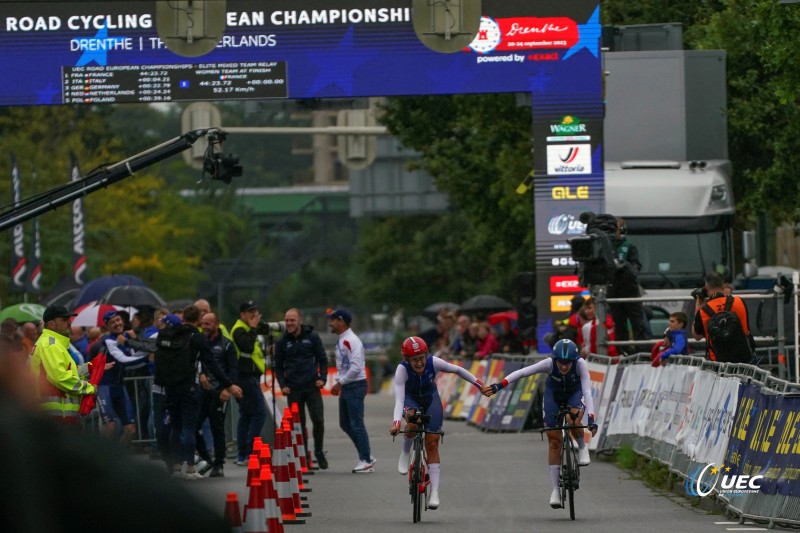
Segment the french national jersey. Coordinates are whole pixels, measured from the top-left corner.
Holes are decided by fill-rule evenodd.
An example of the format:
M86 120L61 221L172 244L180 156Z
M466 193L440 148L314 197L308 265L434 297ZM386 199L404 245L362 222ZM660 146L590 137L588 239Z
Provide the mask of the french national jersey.
M337 381L342 385L366 379L364 352L363 344L359 337L349 328L339 335L336 350Z

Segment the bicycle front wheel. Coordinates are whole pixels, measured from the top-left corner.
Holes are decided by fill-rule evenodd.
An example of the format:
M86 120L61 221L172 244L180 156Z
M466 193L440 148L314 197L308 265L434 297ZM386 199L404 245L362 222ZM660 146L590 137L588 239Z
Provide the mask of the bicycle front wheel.
M575 469L577 465L573 442L568 434L564 436L564 445L562 449L562 465L561 465L563 485L562 490L562 502L569 501L570 520L575 520L574 498L575 478Z
M423 484L422 473L422 451L415 449L414 455L415 459L412 468L412 488L411 486L412 494L413 522L416 523L421 521L421 515L423 494L419 491Z

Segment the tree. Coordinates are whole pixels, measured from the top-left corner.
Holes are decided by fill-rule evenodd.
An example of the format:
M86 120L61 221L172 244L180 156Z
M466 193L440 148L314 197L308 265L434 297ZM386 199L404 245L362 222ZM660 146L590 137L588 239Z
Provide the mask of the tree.
M389 218L376 222L376 227L365 226L359 259L369 279L366 292L374 298L420 308L433 301L452 299L462 300L478 291L493 292L509 295L517 272L530 270L534 263L533 210L531 195L518 195L515 191L518 184L531 171L531 108L517 106L512 94L391 98L386 106L382 121L407 146L421 152L423 158L415 163L433 176L439 190L448 193L454 212L434 218L416 217L411 219ZM408 294L413 287L413 298Z

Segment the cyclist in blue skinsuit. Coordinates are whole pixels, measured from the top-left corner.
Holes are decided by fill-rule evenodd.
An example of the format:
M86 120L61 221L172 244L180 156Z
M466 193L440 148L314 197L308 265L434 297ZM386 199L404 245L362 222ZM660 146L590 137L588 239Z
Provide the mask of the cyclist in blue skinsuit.
M591 382L586 362L581 358L576 344L569 339L561 339L554 345L551 357L511 373L499 383L488 385L483 388L484 394L491 395L495 393L521 377L534 375L543 372L548 374L544 394L544 427L553 427L558 425L556 417L561 407L565 406L578 415L574 420L567 420L568 425L579 425L584 412L588 413L588 425L594 437L597 431L591 389ZM562 432L559 430L547 431L549 447L548 458L553 489L550 500L551 508L561 508L561 501L559 488L560 466L560 452L562 445ZM584 439L582 430L577 431L573 430L573 435L578 445L578 464L585 467L590 464L589 450Z
M427 430L436 431L441 430L443 419L443 408L435 381L437 371L453 373L482 390L483 383L465 369L428 354L428 346L422 338L413 336L406 339L402 344L401 349L403 360L398 366L395 372L394 385L396 398L392 425L389 432L393 435L397 435L401 428L401 421L406 410L423 408L425 414L432 416ZM425 434L425 445L431 491L427 506L431 509L437 509L439 505L440 456L438 447L440 434ZM397 468L401 474L407 474L409 466L409 457L414 433L405 433L402 451ZM407 423L405 431L414 431L416 424Z

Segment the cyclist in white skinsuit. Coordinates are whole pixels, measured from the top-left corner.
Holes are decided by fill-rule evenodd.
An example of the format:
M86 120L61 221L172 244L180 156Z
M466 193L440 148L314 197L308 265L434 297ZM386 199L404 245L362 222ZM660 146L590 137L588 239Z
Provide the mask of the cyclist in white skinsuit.
M421 337L409 337L403 343L401 349L403 360L398 366L394 376L395 404L392 425L389 432L393 435L397 435L401 428L401 423L405 410L423 408L425 414L432 416L427 428L431 431L440 431L443 420L443 408L435 381L436 372L454 373L482 391L483 383L465 369L447 362L442 359L429 354L426 342ZM431 509L438 509L439 502L440 457L438 447L440 435L430 433L425 435L425 445L431 491L427 506ZM398 465L398 469L401 474L407 474L409 466L409 455L414 434L406 432ZM405 431L411 431L416 428L416 424L408 423Z
M522 377L543 373L547 373L544 397L544 427L553 427L559 425L556 416L562 407L568 407L574 413L579 415L573 420L567 420L568 425L578 425L584 413L588 413L588 425L593 436L597 433L591 387L591 381L586 363L580 356L577 346L571 340L561 339L554 345L551 357L511 373L499 383L488 385L483 388L484 394L491 395ZM561 508L561 497L559 488L560 468L560 454L563 436L560 430L547 431L549 445L548 458L553 489L550 500L551 508ZM578 445L578 464L587 467L590 463L589 451L582 430L578 432L573 431L573 435Z

